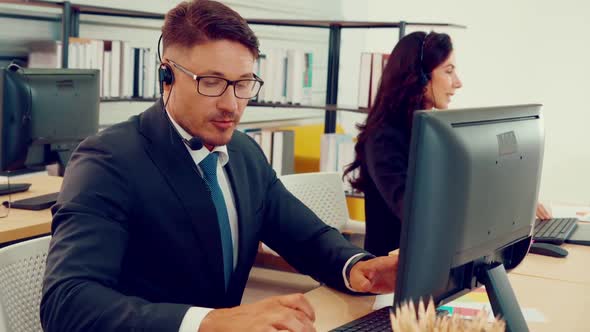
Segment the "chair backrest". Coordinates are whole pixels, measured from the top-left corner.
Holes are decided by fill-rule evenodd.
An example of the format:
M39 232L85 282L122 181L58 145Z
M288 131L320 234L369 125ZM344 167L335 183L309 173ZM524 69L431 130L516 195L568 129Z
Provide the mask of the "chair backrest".
M42 287L50 236L39 238L22 242L0 249L0 329L10 332L27 332L42 331L39 311Z
M349 218L348 212L341 175L336 172L321 172L317 173L304 173L281 176L280 180L290 192L309 208L323 221L328 225L339 230L345 225Z

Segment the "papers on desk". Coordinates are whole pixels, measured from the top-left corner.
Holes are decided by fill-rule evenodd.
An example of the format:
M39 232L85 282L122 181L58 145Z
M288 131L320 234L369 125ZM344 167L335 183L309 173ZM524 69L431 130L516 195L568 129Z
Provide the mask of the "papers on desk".
M438 308L444 310L448 311L451 315L455 314L467 319L471 318L477 315L481 311L486 309L489 314L489 322L493 321L494 317L488 297L484 287L481 287L461 297ZM546 320L543 314L538 310L534 308L521 308L526 322L545 322ZM373 311L393 304L394 293L377 295L373 306Z
M552 216L556 218L573 218L573 217L577 218L581 221L590 222L590 206L569 205L551 204L551 210Z

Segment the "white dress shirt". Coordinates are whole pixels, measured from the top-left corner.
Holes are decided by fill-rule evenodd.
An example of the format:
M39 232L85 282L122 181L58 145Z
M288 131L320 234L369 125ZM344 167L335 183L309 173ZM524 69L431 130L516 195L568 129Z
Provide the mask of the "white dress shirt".
M227 151L227 146L217 146L210 152L204 145L200 150L194 151L185 145L186 148L196 165L202 178L204 176L199 164L202 160L206 158L209 153L218 152L219 155L217 169L217 179L221 188L226 205L230 224L233 248L233 268L235 269L237 263L238 251L238 221L234 197L224 166L229 162L229 155ZM213 308L198 307L194 306L187 311L179 328L179 332L197 332L201 322L204 318ZM192 137L168 114L167 115L181 136L189 141ZM363 253L351 257L344 266L342 270L342 274L346 287L354 291L350 286L345 274L346 268L351 260Z

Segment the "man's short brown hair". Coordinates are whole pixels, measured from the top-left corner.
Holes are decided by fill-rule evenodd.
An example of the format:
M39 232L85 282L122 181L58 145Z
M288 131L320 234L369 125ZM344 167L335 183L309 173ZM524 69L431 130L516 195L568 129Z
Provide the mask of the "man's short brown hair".
M170 46L177 46L189 48L210 41L226 39L240 43L246 47L251 51L256 59L259 54L259 43L257 38L244 19L235 11L223 4L216 1L206 0L194 0L182 2L166 14L164 24L162 28L162 37L164 50Z

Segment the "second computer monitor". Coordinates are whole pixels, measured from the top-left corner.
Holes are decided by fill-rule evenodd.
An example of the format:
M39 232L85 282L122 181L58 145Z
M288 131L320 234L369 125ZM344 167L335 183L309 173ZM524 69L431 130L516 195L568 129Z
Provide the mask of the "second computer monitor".
M56 163L63 169L68 161L71 153L79 142L98 131L99 115L99 70L63 69L29 69L13 66L0 69L0 171L10 171Z
M447 302L482 285L499 273L501 282L507 283L504 270L510 270L522 261L528 250L538 191L543 156L544 134L539 104L440 111L419 111L414 117L401 237L399 269L395 300L396 305L405 301L433 297L437 305ZM517 306L516 301L511 301L509 285L496 290L502 294L491 294L491 301L497 296Z

